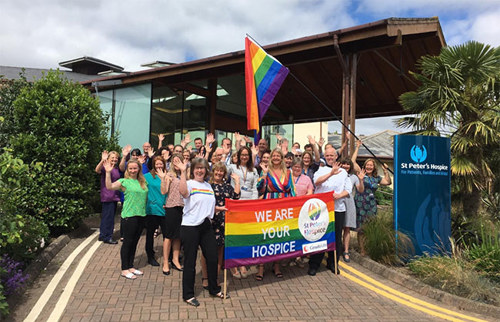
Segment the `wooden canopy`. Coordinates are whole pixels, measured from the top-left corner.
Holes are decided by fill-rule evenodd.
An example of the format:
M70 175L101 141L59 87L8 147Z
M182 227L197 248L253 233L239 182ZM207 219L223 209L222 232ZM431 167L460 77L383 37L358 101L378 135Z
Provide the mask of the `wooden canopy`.
M402 93L416 89L418 85L408 73L415 70L416 63L422 55L437 55L446 43L437 17L432 18L390 18L358 26L264 46L263 48L290 69L290 74L279 91L273 103L273 107L263 120L264 124L308 122L323 120L334 120L336 115L354 130L354 119L403 114L402 109L397 100ZM244 78L244 50L207 58L96 80L121 80L121 84L112 87L125 86L147 82L166 84L172 88L188 90L194 93L210 98L217 92L209 87L217 78L232 75L240 75ZM212 80L207 88L196 87L193 83L200 80ZM91 86L92 81L86 81L84 85Z

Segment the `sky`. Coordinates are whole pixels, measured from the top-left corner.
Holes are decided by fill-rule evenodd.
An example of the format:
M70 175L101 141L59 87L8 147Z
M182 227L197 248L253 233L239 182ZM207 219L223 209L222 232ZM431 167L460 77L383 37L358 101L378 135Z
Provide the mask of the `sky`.
M448 45L457 45L473 39L496 47L500 45L500 0L360 0L356 1L336 0L254 0L250 1L236 0L184 0L180 1L162 0L89 0L85 1L67 0L2 0L0 8L0 65L39 68L59 68L58 63L84 56L91 56L123 67L128 71L142 70L141 64L158 60L179 63L244 49L244 38L247 33L261 44L266 45L358 25L391 17L439 17L443 32ZM375 122L361 121L357 127L370 134L386 128L394 129L390 120L383 118ZM338 125L332 123L329 129L334 131Z

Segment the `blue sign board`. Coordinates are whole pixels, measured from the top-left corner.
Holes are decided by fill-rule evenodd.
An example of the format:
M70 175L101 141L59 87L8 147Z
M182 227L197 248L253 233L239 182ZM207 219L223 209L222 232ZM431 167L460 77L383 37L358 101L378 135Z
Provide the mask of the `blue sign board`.
M425 252L431 254L450 250L451 222L451 182L450 159L450 142L449 138L429 136L395 135L394 144L394 218L396 231L407 233L414 243L416 255L421 255Z

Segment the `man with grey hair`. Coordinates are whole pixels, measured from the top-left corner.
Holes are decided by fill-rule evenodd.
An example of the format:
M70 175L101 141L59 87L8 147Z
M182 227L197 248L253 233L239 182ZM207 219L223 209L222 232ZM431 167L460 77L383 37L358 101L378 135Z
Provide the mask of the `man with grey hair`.
M340 167L340 164L336 162L337 156L335 149L330 146L326 147L324 156L326 160L326 166L320 167L314 175L314 183L316 187L315 193L331 192L334 200L335 220L335 245L337 252L336 260L338 264L341 252L343 248L342 243L342 232L344 225L346 208L344 198L349 197L349 191L352 191L352 184L346 171ZM319 253L311 256L309 263L308 275L314 276L319 268L325 253ZM335 273L334 251L328 252L327 267L335 274L340 274L338 267Z

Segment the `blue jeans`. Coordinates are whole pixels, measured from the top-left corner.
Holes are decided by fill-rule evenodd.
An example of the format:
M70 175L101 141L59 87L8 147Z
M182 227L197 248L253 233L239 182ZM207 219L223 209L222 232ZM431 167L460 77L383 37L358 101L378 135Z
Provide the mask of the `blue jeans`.
M117 202L102 202L102 210L100 228L100 240L107 240L112 238L114 227L114 219L116 211L117 206Z

